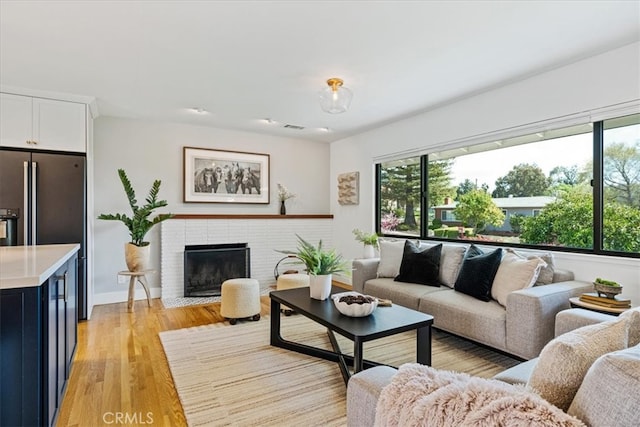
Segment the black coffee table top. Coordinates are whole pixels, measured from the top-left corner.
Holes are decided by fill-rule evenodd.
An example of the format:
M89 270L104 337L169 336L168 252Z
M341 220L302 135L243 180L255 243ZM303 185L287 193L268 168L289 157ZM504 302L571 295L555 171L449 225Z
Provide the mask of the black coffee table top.
M270 292L270 298L297 311L315 321L352 340L357 337L363 342L430 325L433 323L433 316L400 306L395 304L390 307L377 307L371 315L364 317L351 317L343 315L337 310L331 297L322 301L310 298L309 287L303 287ZM345 289L333 286L331 294L346 292ZM272 312L271 316L278 315Z

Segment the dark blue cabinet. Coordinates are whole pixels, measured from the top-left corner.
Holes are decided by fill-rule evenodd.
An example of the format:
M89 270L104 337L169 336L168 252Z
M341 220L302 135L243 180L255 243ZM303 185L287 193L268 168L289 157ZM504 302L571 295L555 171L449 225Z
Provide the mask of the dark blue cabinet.
M69 376L77 342L77 320L76 308L77 286L76 277L78 265L75 254L47 280L39 286L0 290L0 426L51 426L55 422Z

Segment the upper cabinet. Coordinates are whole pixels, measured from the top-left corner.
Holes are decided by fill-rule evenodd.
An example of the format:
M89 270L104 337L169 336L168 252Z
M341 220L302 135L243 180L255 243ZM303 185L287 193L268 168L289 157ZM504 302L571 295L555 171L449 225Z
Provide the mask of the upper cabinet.
M3 93L0 93L0 146L47 150L74 152L86 152L87 123L87 105L81 103Z

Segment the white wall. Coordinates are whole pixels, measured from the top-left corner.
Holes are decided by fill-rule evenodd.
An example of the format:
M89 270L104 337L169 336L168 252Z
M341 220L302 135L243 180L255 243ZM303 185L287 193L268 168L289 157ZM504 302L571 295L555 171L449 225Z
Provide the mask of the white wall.
M195 126L105 117L100 117L94 121L94 175L93 180L94 214L109 213L130 213L127 199L117 174L118 167L125 169L141 204L146 197L154 179L161 179L160 198L168 200L168 207L156 212L226 214L246 213L255 214L276 214L280 211L277 199L277 183L281 183L297 194L296 198L287 201L287 214L329 214L329 145L290 138L273 137L243 132ZM183 203L182 184L183 146L253 152L270 154L270 179L271 203L267 205L233 204ZM129 238L126 228L121 222L94 220L94 260L93 279L95 304L126 301L127 285L117 283L116 272L125 269L123 247ZM155 227L146 237L152 244L152 267L159 272L149 278L153 296L159 296L160 270L159 237L161 227Z
M372 232L374 225L374 163L376 158L413 150L441 148L457 140L593 110L640 99L640 42L621 48L468 98L362 134L332 143L330 160L331 210L334 215L334 243L348 259L361 256L362 248L353 238L351 231L354 227ZM573 269L578 279L591 280L598 276L606 277L627 285L624 292L640 303L640 261L636 259L604 257L558 253L559 267ZM360 171L360 205L342 206L337 203L336 179L338 174L350 171Z

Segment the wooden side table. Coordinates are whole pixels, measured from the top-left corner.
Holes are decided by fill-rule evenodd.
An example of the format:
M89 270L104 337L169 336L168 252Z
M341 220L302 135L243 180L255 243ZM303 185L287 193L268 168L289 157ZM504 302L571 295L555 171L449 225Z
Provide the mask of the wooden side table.
M151 307L150 296L146 275L149 274L155 273L155 270L146 270L142 271L133 272L129 271L120 271L116 274L119 276L130 276L129 282L128 305L128 311L132 312L133 310L135 287L136 280L142 285L146 294L148 306Z
M578 297L573 297L569 299L571 308L581 308L602 313L617 316L625 311L630 308L616 308L604 307L599 305L593 304L583 301Z

